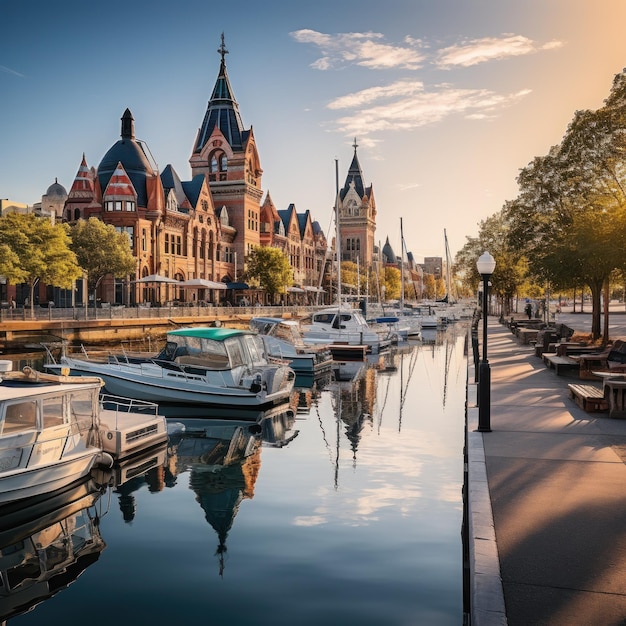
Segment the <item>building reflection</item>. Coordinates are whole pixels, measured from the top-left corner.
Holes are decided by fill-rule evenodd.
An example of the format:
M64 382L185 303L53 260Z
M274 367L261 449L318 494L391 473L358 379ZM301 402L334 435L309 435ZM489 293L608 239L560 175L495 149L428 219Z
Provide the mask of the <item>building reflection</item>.
M221 577L224 572L228 534L244 500L254 498L254 489L261 467L261 446L284 447L299 434L294 430L295 412L288 402L265 413L260 420L249 421L217 419L203 420L196 419L180 423L180 428L169 436L167 471L176 477L189 472L189 487L193 491L206 519L217 535L218 543L215 554L218 560L218 570Z

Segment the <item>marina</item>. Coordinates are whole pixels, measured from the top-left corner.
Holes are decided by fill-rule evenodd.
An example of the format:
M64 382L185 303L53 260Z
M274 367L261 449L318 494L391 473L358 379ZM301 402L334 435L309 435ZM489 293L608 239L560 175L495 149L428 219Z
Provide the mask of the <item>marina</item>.
M113 468L97 472L103 490L88 512L97 521L98 541L97 557L53 598L44 594L29 611L11 619L10 624L61 623L71 612L86 611L108 597L124 610L123 623L176 623L291 624L348 623L397 625L411 623L460 624L463 617L462 514L464 411L467 370L464 323L424 335L422 342L406 342L359 362L336 362L330 375L307 386L295 386L288 400L264 411L252 410L248 417L230 417L228 408L213 410L205 417L167 414L168 442ZM109 624L111 613L90 610L90 624Z

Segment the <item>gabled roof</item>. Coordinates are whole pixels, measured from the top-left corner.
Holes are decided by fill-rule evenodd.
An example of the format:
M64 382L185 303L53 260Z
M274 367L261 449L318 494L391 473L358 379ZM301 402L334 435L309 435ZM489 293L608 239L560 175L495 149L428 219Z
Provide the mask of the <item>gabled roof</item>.
M197 174L191 181L187 181L181 182L186 195L193 207L197 206L198 201L202 188L205 178L203 174Z
M226 69L225 56L228 52L224 44L224 36L222 33L222 42L218 51L221 55L220 70L201 126L199 130L193 152L200 153L216 127L218 127L233 150L234 151L241 151L249 136L249 131L245 131L237 103L234 97Z
M287 209L279 210L277 212L284 226L286 232L288 232L292 214L295 212L295 206L291 203Z
M187 199L182 183L177 173L169 163L160 175L164 190L173 190L178 204L179 206L184 204Z
M308 209L303 213L296 213L297 218L298 220L298 224L300 229L301 237L304 236L307 224L309 220L310 215Z
M135 198L137 194L134 187L123 166L120 161L118 164L111 177L104 192L103 197L120 197Z

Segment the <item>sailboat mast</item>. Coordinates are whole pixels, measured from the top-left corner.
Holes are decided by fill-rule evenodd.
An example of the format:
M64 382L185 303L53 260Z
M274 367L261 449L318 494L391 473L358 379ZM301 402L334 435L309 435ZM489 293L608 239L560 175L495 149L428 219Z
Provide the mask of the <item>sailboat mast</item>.
M402 216L400 219L401 249L400 271L401 275L401 287L400 306L400 310L403 311L404 307L404 247L403 224Z
M340 308L341 306L341 244L340 232L339 213L339 186L338 163L338 159L335 159L336 196L335 197L335 211L336 233L336 246L337 268L337 288L338 304Z
M451 262L451 258L448 242L446 230L444 227L444 240L445 244L446 264L446 282L447 300L449 304L452 298L451 289L451 280L450 275L451 270L450 268Z

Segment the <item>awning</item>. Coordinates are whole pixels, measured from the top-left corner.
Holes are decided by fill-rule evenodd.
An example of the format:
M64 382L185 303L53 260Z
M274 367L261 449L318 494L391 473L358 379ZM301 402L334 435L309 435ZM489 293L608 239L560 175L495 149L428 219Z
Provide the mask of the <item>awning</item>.
M304 286L304 290L308 292L318 293L322 293L325 291L324 290L318 287L310 286Z
M227 288L225 284L220 282L213 281L205 279L190 279L179 283L178 286L182 288L192 288L201 289L199 288L213 289L226 290Z
M231 290L244 290L249 289L249 285L244 282L234 282L230 283L225 283L226 289Z
M287 287L286 291L292 293L304 293L304 289L303 289L299 287Z
M154 275L149 275L135 281L134 282L138 283L147 284L151 283L156 284L160 283L173 284L179 284L179 282L175 279L167 277L157 274L152 274Z

